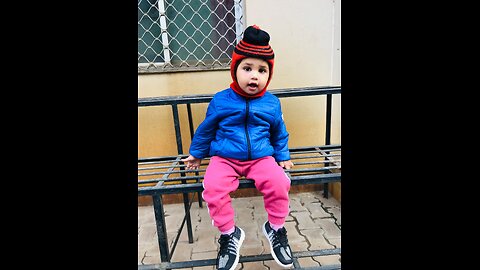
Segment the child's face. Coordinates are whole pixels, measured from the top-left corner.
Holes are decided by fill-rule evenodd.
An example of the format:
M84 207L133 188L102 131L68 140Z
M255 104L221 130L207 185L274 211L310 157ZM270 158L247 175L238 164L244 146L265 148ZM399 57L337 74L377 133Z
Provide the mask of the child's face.
M249 95L254 95L262 91L265 87L269 77L269 66L267 62L261 59L255 58L244 58L240 63L236 71L236 76L238 84L245 93Z

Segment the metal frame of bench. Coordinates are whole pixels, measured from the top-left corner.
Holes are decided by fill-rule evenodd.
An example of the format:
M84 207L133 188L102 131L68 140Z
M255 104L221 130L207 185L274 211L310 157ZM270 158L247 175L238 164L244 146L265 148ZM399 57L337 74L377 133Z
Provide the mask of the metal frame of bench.
M183 152L178 105L186 105L188 115L190 138L194 135L191 105L195 103L209 103L214 94L207 95L192 95L142 98L138 98L138 107L159 106L171 105L172 109L178 155L143 158L138 159L139 169L138 196L151 196L153 200L153 205L161 260L161 264L138 265L138 270L157 269L174 269L212 265L216 264L216 259L202 260L195 260L188 262L170 262L174 251L183 228L186 222L189 243L193 243L193 237L190 213L190 207L194 200L195 195L198 194L198 204L202 207L201 193L203 189L201 182L205 168L208 164L209 158L204 159L199 169L187 171L180 159L187 157ZM341 182L341 145L330 145L331 128L332 95L341 93L341 87L306 87L272 90L268 91L280 98L305 96L326 95L325 145L290 148L291 158L295 165L295 169L285 170L291 180L291 185L316 184L323 184L323 196L328 198L328 182ZM162 196L164 194L178 194L183 193L185 215L173 244L171 252L169 250ZM340 248L301 252L293 252L295 269L342 269L340 264L320 266L320 267L301 268L297 258L304 257L341 254ZM241 256L239 262L247 262L273 260L271 254L249 256ZM255 188L253 180L241 178L239 188ZM192 199L189 198L189 193L193 193ZM296 168L307 165L307 168Z

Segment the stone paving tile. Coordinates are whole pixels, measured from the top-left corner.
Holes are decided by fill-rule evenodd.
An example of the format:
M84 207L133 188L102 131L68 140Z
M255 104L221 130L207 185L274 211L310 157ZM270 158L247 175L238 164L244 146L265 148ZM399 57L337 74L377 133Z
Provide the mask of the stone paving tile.
M179 238L178 243L183 243L181 242L188 243L188 235L187 228L186 224L185 224L182 230L181 234ZM196 229L195 223L192 223L192 228L193 240L194 242L198 241L198 234L195 233L195 227ZM168 236L169 242L173 242L174 241L174 237L176 237L176 232L175 235L170 238L170 235Z
M341 209L337 207L330 207L332 208L328 208L328 212L332 213L334 218L335 218L336 221L334 222L339 226L341 226Z
M316 219L314 222L320 226L324 232L325 237L330 239L331 238L339 238L341 233L340 234L340 230L338 227L335 223L335 220L331 218L326 218L328 219Z
M178 242L172 257L171 260L173 262L186 261L190 261L192 257L193 249L194 245L187 242Z
M289 268L284 268L280 266L273 260L268 260L270 261L264 261L264 265L265 265L271 270L288 269L294 269L294 267L293 266Z
M289 244L292 250L292 251L296 252L301 251L307 251L309 246L309 243L307 241L299 242L295 242L291 243L289 240ZM270 253L270 249L268 247L268 252L266 253Z
M142 225L139 230L138 237L138 244L150 243L154 240L156 240L157 235L156 230L156 226L153 224L145 224L147 225Z
M333 239L329 239L330 244L334 245L336 249L337 248L341 248L341 238L337 238Z
M192 256L192 260L199 260L216 258L217 254L217 251L213 252L209 252L193 253ZM206 266L198 267L194 267L195 270L214 270L216 269L215 265L211 266ZM239 268L237 265L237 269Z
M325 211L325 210L320 202L311 202L313 203L305 204L305 206L310 213L310 215L312 219L321 218L327 218L332 217L332 214Z
M286 222L293 221L294 221L294 217L290 215L288 215L285 220Z
M305 242L305 237L301 235L299 230L297 228L298 226L296 222L285 222L285 229L287 230L287 234L289 243L292 243Z
M140 258L140 251L138 260L139 264L156 264L160 263L160 252L158 246L158 244L149 244L151 245L147 245L141 246L142 254L143 254Z
M257 270L270 269L266 267L263 262L249 262L247 263L241 263L242 267L241 269L246 270ZM238 265L237 268L238 270Z
M232 207L236 210L237 210L244 208L253 209L254 207L251 200L247 198L232 198ZM259 196L256 197L260 198L262 203L263 203L263 198Z
M314 260L319 262L321 266L322 265L329 265L340 264L340 256L338 255L326 255L324 256L317 256L313 257Z
M303 195L298 197L302 205L307 205L311 203L316 203L321 202L315 193L308 192L306 192L301 194Z
M324 232L322 229L314 229L312 230L301 230L301 234L306 236L306 238L308 241L310 245L309 250L326 249L330 249L335 247L329 243L323 236Z
M184 211L184 205L182 204L168 204L168 207L164 207L165 215L174 215L179 213L183 213ZM196 203L192 203L192 208L193 206L193 205L197 205Z
M196 241L193 250L194 253L212 251L216 251L217 249L217 243L216 234L211 235L213 234L200 233L196 230L196 235L198 235L198 241Z
M245 238L243 244L244 245L262 245L262 243L260 239L260 237L263 237L263 234L261 234L256 230L246 230L242 227L245 233Z
M141 225L145 225L150 224L155 225L155 220L154 216L153 207L149 206L145 206L141 207L138 207L138 222L139 228Z
M265 253L265 249L261 243L260 244L252 245L242 245L240 252L241 255L244 256L256 255L263 254ZM268 251L267 253L269 253Z
M307 211L307 210L302 204L300 201L301 200L297 197L290 196L290 203L289 201L290 208L290 212L300 212Z
M321 192L291 193L290 206L290 213L286 220L285 226L287 230L290 244L294 252L318 249L341 247L341 210L340 203L331 197L327 199L323 198ZM205 203L201 209L196 201L191 208L191 216L193 231L194 243L189 244L185 225L176 247L172 261L183 261L191 259L215 259L217 255L219 232L212 224ZM267 219L267 214L264 208L263 198L259 196L244 198L232 198L232 204L235 210L235 223L245 231L246 237L240 252L244 256L270 253L270 248L268 242L262 232L261 227ZM160 262L154 215L152 206L140 206L138 213L138 264L155 264ZM182 203L165 205L168 239L171 245L183 219L184 209ZM330 264L338 264L341 259L340 255L299 258L302 267L306 267ZM235 269L282 269L273 261L241 263ZM195 267L195 270L202 269L215 270L215 266Z
M214 270L217 268L214 266L204 266L200 267L194 267L195 270ZM239 269L238 265L236 269Z
M307 211L305 212L291 212L290 215L294 216L298 224L298 228L301 230L308 229L314 229L320 227L314 221L311 217L309 212Z
M253 208L249 208L241 206L234 208L235 216L235 220L246 218L249 219L253 219L254 215L253 212L254 212Z
M329 207L336 207L340 208L341 204L334 198L332 197L334 196L329 196L329 198L328 199L324 198L323 197L320 193L316 196L322 202L323 206L328 208Z
M255 213L254 211L254 223L258 224L258 227L261 228L261 227L266 220L267 222L268 216L268 215L264 209L263 212L259 213Z
M261 217L256 217L254 220L254 224L256 224L256 226L255 226L259 231L259 233L260 231L262 236L263 234L262 229L261 229L263 225L267 220L267 213L264 213L266 214L259 216Z
M316 267L320 266L320 263L316 261L311 257L305 257L301 258L298 258L298 260L299 264L303 267Z
M167 231L167 233L174 232L172 233L177 233L183 221L184 215L183 217L184 212L182 208L181 211L182 215L177 214L173 214L171 213L165 216L165 220Z

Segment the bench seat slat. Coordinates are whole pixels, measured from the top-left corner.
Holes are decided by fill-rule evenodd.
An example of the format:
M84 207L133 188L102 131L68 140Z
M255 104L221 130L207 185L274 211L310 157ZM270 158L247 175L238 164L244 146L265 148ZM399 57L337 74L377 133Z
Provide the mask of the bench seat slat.
M178 184L164 185L156 187L140 187L138 190L138 195L143 196L143 195L166 194L185 193L201 191L204 189L202 183L187 183L185 184ZM310 184L320 184L325 183L336 182L340 181L341 177L341 173L331 173L327 174L307 175L295 176L291 177L291 185ZM254 181L245 179L240 181L239 188L255 188Z

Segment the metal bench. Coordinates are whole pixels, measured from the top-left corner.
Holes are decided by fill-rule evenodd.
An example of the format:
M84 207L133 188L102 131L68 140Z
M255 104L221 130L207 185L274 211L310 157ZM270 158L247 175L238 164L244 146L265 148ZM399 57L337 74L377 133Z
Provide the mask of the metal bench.
M138 270L157 269L173 269L215 265L217 259L197 260L185 262L170 262L172 256L183 228L186 222L189 243L193 243L193 236L190 215L190 208L196 194L200 208L202 205L201 193L203 189L202 180L209 158L203 159L199 170L186 171L181 159L188 156L183 151L178 105L186 105L189 124L190 138L194 135L191 105L195 103L209 103L214 94L208 95L196 95L142 98L138 98L138 107L157 106L171 106L175 131L178 155L142 158L138 159L138 196L152 196L161 262L160 264L138 265ZM323 196L328 198L329 189L327 184L341 181L341 144L330 145L331 127L332 95L341 94L341 87L308 87L273 90L269 91L280 98L321 95L326 95L326 114L325 141L324 145L290 148L291 158L296 167L285 171L291 179L291 185L323 184ZM171 251L169 251L162 197L165 194L179 194L183 194L185 216L174 241ZM294 268L303 270L297 259L302 257L321 256L326 255L341 254L340 248L298 252L293 252L294 260ZM239 262L246 262L274 260L270 253L252 256L241 256ZM248 179L240 179L239 189L246 188L255 188L253 181ZM342 269L340 264L316 267L307 269ZM188 198L190 193L193 193L192 199Z

